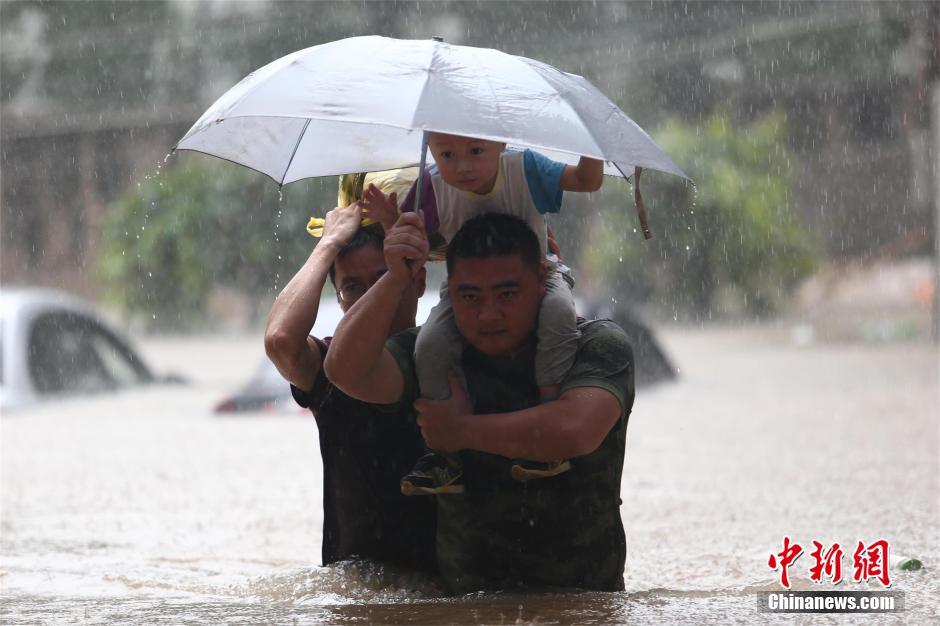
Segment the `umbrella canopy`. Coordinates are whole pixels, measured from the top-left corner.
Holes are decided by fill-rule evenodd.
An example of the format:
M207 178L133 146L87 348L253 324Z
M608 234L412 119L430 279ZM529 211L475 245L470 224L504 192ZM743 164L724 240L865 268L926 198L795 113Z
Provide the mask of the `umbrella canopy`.
M392 169L416 164L421 151L423 130L482 138L536 150L555 160L575 164L581 155L606 161L605 174L629 176L640 166L688 178L636 123L587 80L534 60L489 49L452 45L434 40L401 40L376 36L350 38L301 50L281 58L253 72L215 102L174 148L198 151L241 164L266 174L281 185L310 177Z

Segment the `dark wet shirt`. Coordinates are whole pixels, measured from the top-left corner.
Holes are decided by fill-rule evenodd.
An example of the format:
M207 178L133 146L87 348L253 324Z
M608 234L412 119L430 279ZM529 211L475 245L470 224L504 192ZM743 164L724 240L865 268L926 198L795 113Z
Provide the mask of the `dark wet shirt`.
M324 565L351 558L362 558L428 571L436 571L434 551L435 511L433 499L406 497L400 493L399 479L410 470L425 449L410 405L386 406L370 404L351 398L330 383L321 370L310 393L306 393L292 386L293 397L300 405L311 409L316 419L323 466L323 508L324 512L322 558ZM316 340L324 359L331 341Z
M610 320L579 321L580 339L575 364L562 382L562 392L579 387L599 387L612 393L622 406L621 417L594 453L571 459L572 470L558 476L521 483L511 478L509 458L470 450L460 452L466 488L465 493L438 497L437 555L440 572L454 592L525 587L623 590L623 571L626 553L625 537L619 510L626 427L634 397L632 350L623 331ZM492 358L467 348L462 359L471 401L477 414L508 412L531 407L538 403L538 391L534 379L534 344L512 358ZM418 392L411 353L401 337L386 344L398 362L407 383L403 402L410 402Z

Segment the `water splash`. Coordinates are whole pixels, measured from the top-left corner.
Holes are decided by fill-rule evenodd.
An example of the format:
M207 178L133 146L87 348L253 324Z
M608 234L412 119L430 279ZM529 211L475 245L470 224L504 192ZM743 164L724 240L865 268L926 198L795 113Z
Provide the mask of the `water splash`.
M255 599L267 602L326 605L405 603L445 595L439 585L430 577L413 571L367 561L343 561L326 567L316 568L300 568L284 574L267 575L256 578L243 585L232 585L225 590L225 594Z

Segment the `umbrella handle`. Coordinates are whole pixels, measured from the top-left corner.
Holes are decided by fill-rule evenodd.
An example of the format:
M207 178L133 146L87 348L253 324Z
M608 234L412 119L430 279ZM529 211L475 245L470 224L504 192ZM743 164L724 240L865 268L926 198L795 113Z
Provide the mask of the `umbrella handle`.
M634 176L634 195L636 208L644 238L648 240L652 238L652 234L648 225L646 211L640 188L640 179L643 168L636 166Z

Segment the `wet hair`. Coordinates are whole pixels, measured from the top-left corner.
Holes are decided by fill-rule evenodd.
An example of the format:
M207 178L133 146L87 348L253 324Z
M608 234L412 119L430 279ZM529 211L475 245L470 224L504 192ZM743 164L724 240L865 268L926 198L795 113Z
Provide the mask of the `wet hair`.
M364 247L370 246L382 251L384 243L384 233L381 227L377 224L373 224L369 226L360 227L352 239L341 248L329 270L329 276L331 283L335 286L335 263L341 260L354 251Z
M526 222L514 216L498 213L486 213L467 220L448 244L446 258L448 275L452 274L457 259L466 258L484 258L496 256L508 256L519 254L524 264L537 272L542 260L542 254L538 238Z

